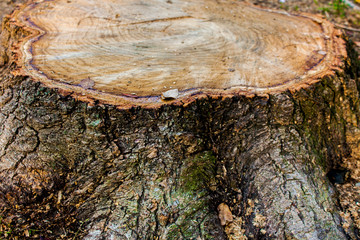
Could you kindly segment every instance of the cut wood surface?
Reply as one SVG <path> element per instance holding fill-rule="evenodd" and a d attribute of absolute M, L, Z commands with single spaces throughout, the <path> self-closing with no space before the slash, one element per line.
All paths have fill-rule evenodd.
<path fill-rule="evenodd" d="M 316 15 L 300 14 L 295 15 L 256 7 L 229 0 L 166 1 L 114 0 L 33 0 L 19 7 L 3 21 L 0 44 L 0 238 L 99 239 L 217 239 L 221 240 L 256 239 L 358 239 L 359 231 L 338 204 L 339 200 L 334 184 L 346 181 L 343 160 L 359 159 L 360 103 L 359 60 L 348 39 L 329 22 Z"/>
<path fill-rule="evenodd" d="M 277 12 L 256 8 L 233 1 L 177 1 L 153 0 L 144 2 L 136 0 L 110 1 L 56 0 L 54 1 L 35 1 L 14 15 L 12 19 L 25 26 L 32 32 L 31 36 L 23 40 L 19 47 L 23 55 L 21 59 L 22 72 L 50 86 L 62 89 L 116 105 L 123 106 L 161 104 L 161 94 L 168 90 L 177 89 L 181 92 L 177 98 L 183 99 L 193 94 L 205 93 L 214 95 L 244 92 L 266 92 L 302 86 L 324 76 L 340 64 L 339 54 L 344 55 L 344 42 L 339 38 L 339 33 L 326 21 L 319 17 L 307 15 L 294 16 L 283 12 Z M 86 80 L 93 83 L 92 87 L 84 87 L 82 83 Z"/>

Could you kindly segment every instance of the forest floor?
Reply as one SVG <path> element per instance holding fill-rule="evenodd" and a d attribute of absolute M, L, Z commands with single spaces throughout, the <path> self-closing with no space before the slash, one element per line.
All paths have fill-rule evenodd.
<path fill-rule="evenodd" d="M 277 9 L 293 13 L 306 12 L 308 13 L 319 14 L 333 23 L 337 28 L 342 29 L 347 36 L 354 42 L 357 50 L 360 54 L 360 0 L 350 1 L 352 0 L 237 0 L 263 7 Z M 352 136 L 359 140 L 354 141 L 353 151 L 353 155 L 350 159 L 345 159 L 344 168 L 351 169 L 351 170 L 348 174 L 348 180 L 343 184 L 335 184 L 340 196 L 340 203 L 343 210 L 343 217 L 349 221 L 342 224 L 345 228 L 353 222 L 360 230 L 360 145 L 360 135 L 358 136 Z M 14 9 L 16 5 L 27 1 L 25 0 L 0 0 L 0 23 L 5 15 L 10 13 Z M 0 231 L 2 228 L 0 219 L 0 221 Z"/>

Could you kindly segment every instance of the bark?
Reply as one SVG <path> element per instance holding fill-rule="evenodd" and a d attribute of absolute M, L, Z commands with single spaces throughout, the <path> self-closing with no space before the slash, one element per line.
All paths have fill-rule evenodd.
<path fill-rule="evenodd" d="M 359 131 L 360 106 L 359 97 L 360 83 L 357 77 L 359 66 L 353 48 L 348 44 L 348 54 L 336 71 L 302 88 L 272 92 L 265 94 L 237 94 L 221 97 L 211 96 L 194 98 L 185 104 L 166 104 L 150 109 L 135 107 L 124 109 L 95 100 L 91 102 L 77 99 L 60 89 L 49 87 L 29 76 L 16 76 L 19 62 L 13 60 L 11 47 L 28 34 L 24 29 L 5 22 L 6 32 L 2 34 L 3 48 L 1 53 L 4 65 L 1 69 L 0 94 L 0 211 L 2 222 L 10 232 L 2 233 L 8 237 L 105 239 L 358 239 L 358 230 L 352 225 L 345 229 L 336 190 L 326 174 L 331 170 L 338 169 L 343 159 L 351 156 L 353 144 L 346 137 Z"/>
<path fill-rule="evenodd" d="M 229 205 L 235 220 L 232 224 L 234 234 L 244 233 L 248 238 L 287 239 L 338 239 L 355 238 L 354 229 L 343 230 L 335 190 L 325 175 L 329 170 L 338 166 L 343 158 L 352 154 L 346 139 L 346 133 L 358 131 L 359 107 L 359 82 L 355 80 L 353 73 L 358 67 L 349 62 L 345 70 L 297 92 L 286 92 L 263 97 L 255 96 L 251 98 L 240 96 L 222 99 L 203 98 L 185 106 L 167 106 L 152 110 L 141 109 L 119 110 L 114 107 L 98 105 L 94 106 L 63 96 L 53 89 L 49 89 L 27 78 L 11 76 L 6 68 L 2 70 L 1 125 L 1 208 L 6 209 L 3 218 L 12 218 L 13 222 L 26 222 L 31 225 L 34 216 L 25 214 L 29 208 L 33 211 L 44 208 L 45 216 L 32 228 L 49 226 L 52 232 L 50 236 L 66 235 L 67 228 L 82 221 L 86 234 L 85 239 L 148 239 L 152 238 L 167 239 L 211 238 L 226 239 L 217 216 L 217 207 L 221 202 Z M 68 223 L 62 229 L 55 226 L 68 215 L 76 216 L 77 223 Z"/>

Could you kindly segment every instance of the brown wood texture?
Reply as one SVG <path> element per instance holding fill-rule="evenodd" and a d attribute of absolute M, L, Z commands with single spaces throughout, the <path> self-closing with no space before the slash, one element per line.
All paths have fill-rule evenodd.
<path fill-rule="evenodd" d="M 125 108 L 138 105 L 150 107 L 162 105 L 161 94 L 172 89 L 176 89 L 180 92 L 175 97 L 175 102 L 192 101 L 192 95 L 230 95 L 241 92 L 254 93 L 263 93 L 289 89 L 295 89 L 315 81 L 332 72 L 340 63 L 341 57 L 345 56 L 344 43 L 339 37 L 340 32 L 334 29 L 330 23 L 320 17 L 311 15 L 297 15 L 256 8 L 234 1 L 169 1 L 155 0 L 144 2 L 136 0 L 126 1 L 104 1 L 98 2 L 57 0 L 55 1 L 34 1 L 13 14 L 12 21 L 31 32 L 30 36 L 21 40 L 18 46 L 21 65 L 20 74 L 28 75 L 50 87 L 60 88 L 75 95 L 88 97 Z M 87 79 L 94 84 L 91 88 L 80 83 Z"/>
<path fill-rule="evenodd" d="M 3 21 L 0 44 L 0 238 L 69 239 L 220 239 L 331 239 L 335 240 L 358 239 L 359 230 L 340 206 L 334 179 L 343 173 L 343 159 L 357 159 L 360 127 L 360 90 L 358 57 L 346 37 L 330 23 L 318 16 L 303 14 L 294 15 L 255 7 L 228 0 L 175 1 L 75 0 L 35 0 L 19 7 Z"/>

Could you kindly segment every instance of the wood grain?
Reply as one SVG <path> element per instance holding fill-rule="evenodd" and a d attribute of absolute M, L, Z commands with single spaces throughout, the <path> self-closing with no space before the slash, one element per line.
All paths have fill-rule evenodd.
<path fill-rule="evenodd" d="M 332 25 L 319 17 L 311 15 L 296 16 L 285 13 L 256 8 L 233 1 L 225 1 L 199 0 L 195 1 L 177 0 L 151 0 L 147 1 L 133 0 L 106 0 L 102 1 L 80 0 L 33 1 L 15 15 L 13 19 L 33 30 L 33 34 L 21 44 L 24 65 L 20 71 L 46 84 L 70 92 L 75 92 L 82 98 L 93 98 L 117 105 L 130 101 L 137 105 L 161 103 L 160 95 L 164 92 L 173 89 L 180 90 L 179 99 L 188 98 L 192 94 L 219 95 L 243 92 L 250 93 L 264 93 L 286 88 L 301 87 L 327 74 L 340 64 L 340 58 L 346 55 L 343 41 L 339 38 L 340 32 L 334 29 Z M 86 79 L 94 82 L 93 87 L 84 90 L 80 83 Z"/>

